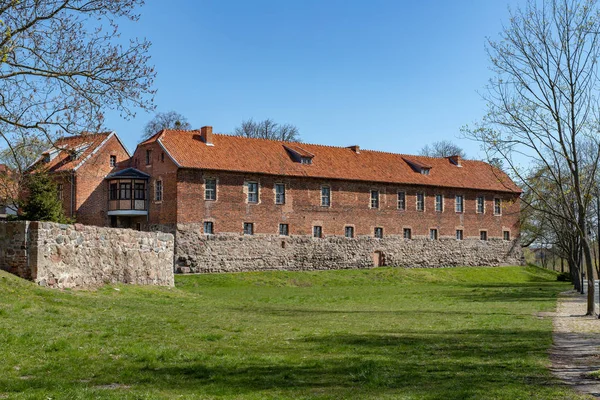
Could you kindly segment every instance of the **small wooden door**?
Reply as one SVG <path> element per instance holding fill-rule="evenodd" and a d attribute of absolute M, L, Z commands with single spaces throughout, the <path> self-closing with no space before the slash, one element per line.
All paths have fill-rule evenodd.
<path fill-rule="evenodd" d="M 380 267 L 385 265 L 384 255 L 383 252 L 379 251 L 375 251 L 373 254 L 373 266 L 376 267 Z"/>

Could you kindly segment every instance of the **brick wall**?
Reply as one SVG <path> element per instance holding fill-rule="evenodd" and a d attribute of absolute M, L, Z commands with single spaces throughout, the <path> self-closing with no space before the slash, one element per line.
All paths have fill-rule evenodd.
<path fill-rule="evenodd" d="M 90 225 L 103 226 L 109 225 L 109 220 L 107 216 L 108 186 L 104 178 L 115 169 L 110 166 L 110 156 L 114 155 L 118 164 L 129 159 L 129 156 L 115 135 L 113 136 L 76 171 L 75 178 L 76 192 L 75 201 L 76 217 L 78 223 Z"/>
<path fill-rule="evenodd" d="M 104 228 L 77 224 L 67 225 L 44 222 L 18 222 L 0 222 L 0 268 L 45 286 L 64 288 L 84 287 L 92 287 L 108 283 L 124 283 L 173 286 L 173 259 L 174 239 L 171 234 L 163 233 L 142 232 L 126 229 Z"/>
<path fill-rule="evenodd" d="M 138 146 L 132 158 L 131 166 L 152 176 L 149 182 L 149 223 L 154 224 L 164 224 L 175 223 L 177 218 L 178 196 L 177 180 L 178 168 L 160 146 L 157 142 Z M 156 183 L 159 179 L 163 184 L 162 201 L 156 201 L 155 197 Z M 151 155 L 150 164 L 146 164 L 146 151 L 151 150 Z"/>
<path fill-rule="evenodd" d="M 221 172 L 181 169 L 178 175 L 177 198 L 177 224 L 186 224 L 212 220 L 216 233 L 241 233 L 245 222 L 253 222 L 256 234 L 278 234 L 279 223 L 289 224 L 289 234 L 294 235 L 312 235 L 312 227 L 316 225 L 322 226 L 324 236 L 344 236 L 344 226 L 353 226 L 355 235 L 373 236 L 375 227 L 382 227 L 385 235 L 403 235 L 403 228 L 411 228 L 413 237 L 428 237 L 430 228 L 438 229 L 440 237 L 455 238 L 457 229 L 463 229 L 465 238 L 480 238 L 480 230 L 487 230 L 489 238 L 503 238 L 503 231 L 509 231 L 511 239 L 519 236 L 519 198 L 513 194 L 484 192 L 469 190 L 362 183 L 358 182 L 294 178 Z M 217 179 L 217 201 L 204 201 L 204 181 L 209 178 Z M 248 204 L 245 183 L 249 181 L 259 182 L 259 204 Z M 284 205 L 275 205 L 275 183 L 284 183 L 286 188 L 286 200 Z M 321 207 L 321 186 L 331 187 L 331 206 Z M 370 190 L 379 190 L 379 209 L 370 208 Z M 425 211 L 416 211 L 416 192 L 422 192 L 425 196 Z M 444 195 L 444 212 L 435 212 L 435 194 Z M 464 213 L 455 212 L 455 195 L 464 195 Z M 406 192 L 406 211 L 398 211 L 398 191 Z M 476 199 L 479 195 L 485 197 L 485 213 L 476 213 Z M 494 198 L 502 198 L 502 215 L 494 215 Z M 174 221 L 160 221 L 165 223 Z"/>

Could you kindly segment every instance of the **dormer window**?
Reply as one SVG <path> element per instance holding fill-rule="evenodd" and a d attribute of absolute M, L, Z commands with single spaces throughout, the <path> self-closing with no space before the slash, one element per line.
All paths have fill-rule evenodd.
<path fill-rule="evenodd" d="M 298 162 L 302 164 L 308 165 L 312 164 L 312 159 L 314 158 L 314 154 L 311 153 L 298 146 L 294 145 L 283 145 L 284 149 L 289 153 L 294 162 Z"/>
<path fill-rule="evenodd" d="M 425 164 L 419 160 L 411 158 L 405 157 L 403 157 L 403 159 L 413 170 L 414 171 L 419 173 L 423 175 L 429 175 L 432 167 L 429 165 Z"/>

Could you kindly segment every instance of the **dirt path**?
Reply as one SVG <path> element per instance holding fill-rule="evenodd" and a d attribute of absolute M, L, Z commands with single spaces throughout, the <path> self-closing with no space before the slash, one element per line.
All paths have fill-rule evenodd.
<path fill-rule="evenodd" d="M 557 309 L 553 319 L 553 346 L 551 350 L 550 359 L 552 363 L 551 369 L 554 375 L 576 390 L 600 398 L 600 380 L 589 378 L 588 373 L 600 370 L 600 320 L 595 317 L 585 316 L 586 308 L 586 297 L 574 291 L 570 291 L 562 294 L 558 301 Z"/>

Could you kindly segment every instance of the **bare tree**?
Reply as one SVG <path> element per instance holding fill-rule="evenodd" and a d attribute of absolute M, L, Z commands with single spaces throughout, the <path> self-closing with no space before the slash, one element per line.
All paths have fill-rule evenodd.
<path fill-rule="evenodd" d="M 103 124 L 103 112 L 109 109 L 116 110 L 125 118 L 133 117 L 136 108 L 153 109 L 153 81 L 156 73 L 148 63 L 149 41 L 136 39 L 125 42 L 119 38 L 118 24 L 139 19 L 133 10 L 142 4 L 143 0 L 21 0 L 0 2 L 0 137 L 9 151 L 13 151 L 13 143 L 36 138 L 43 140 L 66 134 L 77 134 L 87 131 L 99 131 Z"/>
<path fill-rule="evenodd" d="M 192 129 L 186 117 L 179 113 L 174 111 L 168 111 L 170 112 L 157 113 L 152 120 L 151 120 L 145 125 L 142 138 L 147 139 L 163 129 L 181 129 L 183 130 Z"/>
<path fill-rule="evenodd" d="M 424 156 L 433 157 L 448 157 L 456 155 L 460 156 L 462 158 L 466 158 L 466 154 L 462 148 L 448 140 L 440 140 L 442 141 L 437 141 L 430 144 L 426 145 L 420 150 L 419 154 Z"/>
<path fill-rule="evenodd" d="M 270 119 L 266 119 L 262 121 L 256 122 L 252 119 L 243 121 L 239 127 L 235 128 L 234 135 L 255 138 L 260 138 L 274 140 L 297 142 L 300 141 L 300 135 L 297 127 L 290 124 L 279 124 Z"/>
<path fill-rule="evenodd" d="M 511 13 L 510 21 L 503 31 L 498 41 L 488 41 L 488 54 L 496 76 L 490 80 L 485 96 L 489 110 L 482 122 L 473 129 L 465 127 L 463 133 L 482 142 L 489 158 L 500 157 L 505 161 L 506 168 L 531 192 L 534 199 L 530 205 L 545 213 L 551 221 L 560 221 L 576 231 L 581 245 L 588 281 L 588 315 L 593 313 L 594 273 L 589 242 L 587 220 L 596 180 L 598 161 L 600 156 L 598 134 L 600 128 L 599 107 L 596 91 L 599 83 L 597 65 L 599 55 L 600 21 L 596 0 L 555 0 L 538 3 L 534 0 L 528 0 L 526 7 Z M 544 169 L 543 186 L 557 187 L 554 198 L 548 198 L 540 188 L 526 179 L 533 169 Z M 581 146 L 584 142 L 593 144 L 594 152 L 587 156 L 582 155 Z"/>

